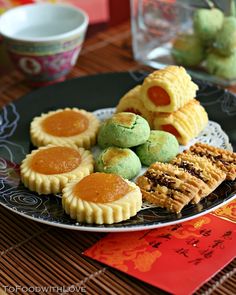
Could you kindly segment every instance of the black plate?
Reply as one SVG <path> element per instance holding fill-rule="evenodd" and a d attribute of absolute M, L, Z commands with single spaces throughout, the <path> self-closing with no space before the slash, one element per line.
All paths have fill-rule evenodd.
<path fill-rule="evenodd" d="M 25 96 L 16 102 L 5 107 L 0 114 L 0 203 L 7 208 L 26 217 L 55 226 L 81 230 L 100 231 L 125 231 L 138 230 L 163 226 L 178 223 L 201 215 L 211 211 L 231 200 L 236 193 L 236 182 L 225 182 L 213 193 L 196 206 L 190 205 L 186 206 L 179 215 L 169 213 L 159 208 L 143 210 L 130 220 L 111 225 L 94 225 L 78 224 L 63 212 L 60 198 L 53 196 L 40 196 L 26 189 L 20 182 L 18 165 L 25 156 L 31 149 L 29 134 L 29 128 L 32 118 L 50 110 L 67 107 L 78 107 L 91 111 L 102 108 L 114 107 L 122 95 L 132 87 L 142 82 L 145 74 L 128 72 L 126 73 L 113 73 L 90 76 L 75 79 L 40 89 Z M 206 108 L 210 119 L 218 122 L 229 137 L 232 144 L 236 149 L 236 99 L 234 95 L 224 90 L 197 80 L 200 89 L 197 97 Z"/>

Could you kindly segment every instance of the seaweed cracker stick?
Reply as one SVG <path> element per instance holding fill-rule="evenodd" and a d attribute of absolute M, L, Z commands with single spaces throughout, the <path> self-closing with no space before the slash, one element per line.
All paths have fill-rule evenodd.
<path fill-rule="evenodd" d="M 169 66 L 163 69 L 155 71 L 146 77 L 142 85 L 141 90 L 141 98 L 146 108 L 151 111 L 156 112 L 165 112 L 169 113 L 177 110 L 195 97 L 196 97 L 196 91 L 198 90 L 198 86 L 192 81 L 190 76 L 183 67 L 175 66 Z"/>
<path fill-rule="evenodd" d="M 197 9 L 194 14 L 193 20 L 194 30 L 197 35 L 203 41 L 209 43 L 211 43 L 216 37 L 223 24 L 224 16 L 223 12 L 217 8 L 207 9 L 203 8 L 205 9 Z"/>

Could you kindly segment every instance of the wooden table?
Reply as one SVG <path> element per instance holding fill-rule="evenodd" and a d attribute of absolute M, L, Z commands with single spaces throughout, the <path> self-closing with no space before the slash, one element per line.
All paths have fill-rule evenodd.
<path fill-rule="evenodd" d="M 80 288 L 80 292 L 73 292 L 69 294 L 80 294 L 85 292 L 90 294 L 167 294 L 167 293 L 92 260 L 84 257 L 81 253 L 101 238 L 105 234 L 77 232 L 47 226 L 26 219 L 10 212 L 4 208 L 0 207 L 0 246 L 1 264 L 0 281 L 1 285 L 0 294 L 4 291 L 11 294 L 12 286 L 21 286 L 27 288 L 31 286 L 71 287 L 71 291 L 75 286 Z M 101 33 L 87 40 L 76 66 L 70 74 L 67 79 L 96 73 L 120 71 L 145 70 L 146 68 L 138 64 L 133 60 L 132 56 L 129 24 L 125 24 Z M 236 261 L 233 261 L 211 280 L 202 287 L 196 294 L 236 294 Z M 21 75 L 15 71 L 0 79 L 0 106 L 17 99 L 32 90 Z M 63 294 L 63 289 L 52 289 L 46 293 L 41 290 L 38 294 Z M 23 294 L 24 289 L 19 289 L 15 294 Z M 29 294 L 36 294 L 35 291 Z"/>

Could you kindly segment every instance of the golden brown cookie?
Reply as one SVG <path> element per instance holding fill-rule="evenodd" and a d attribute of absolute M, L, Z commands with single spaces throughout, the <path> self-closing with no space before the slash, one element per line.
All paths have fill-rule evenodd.
<path fill-rule="evenodd" d="M 226 150 L 211 146 L 210 145 L 199 142 L 192 146 L 191 146 L 188 152 L 208 159 L 220 169 L 224 172 L 226 173 L 226 179 L 229 180 L 235 180 L 236 176 L 236 153 Z"/>
<path fill-rule="evenodd" d="M 153 124 L 153 113 L 148 110 L 147 110 L 140 97 L 141 95 L 140 91 L 142 86 L 138 85 L 126 93 L 120 100 L 116 108 L 116 113 L 123 112 L 131 112 L 137 114 L 141 116 L 147 120 L 151 128 L 152 128 Z"/>
<path fill-rule="evenodd" d="M 183 107 L 172 113 L 157 113 L 154 120 L 154 129 L 166 131 L 171 133 L 175 135 L 180 144 L 186 145 L 189 141 L 198 135 L 206 126 L 208 122 L 208 116 L 204 108 L 200 104 L 197 100 L 193 99 L 185 105 Z"/>
<path fill-rule="evenodd" d="M 177 166 L 190 174 L 196 178 L 201 182 L 201 188 L 198 195 L 193 198 L 192 203 L 197 203 L 203 198 L 210 194 L 213 191 L 225 180 L 226 174 L 221 170 L 215 166 L 212 162 L 205 158 L 195 155 L 190 154 L 187 150 L 186 152 L 180 154 L 174 159 L 173 159 L 171 163 Z"/>
<path fill-rule="evenodd" d="M 190 171 L 185 170 L 187 169 L 182 168 L 182 166 L 185 167 L 185 166 L 180 160 L 181 164 L 178 163 L 178 158 L 174 158 L 174 160 L 172 160 L 170 164 L 167 164 L 155 163 L 150 167 L 154 167 L 158 165 L 159 169 L 164 172 L 164 173 L 173 177 L 175 177 L 193 186 L 197 189 L 197 192 L 194 196 L 191 201 L 191 203 L 198 203 L 202 198 L 202 197 L 207 195 L 209 191 L 209 189 L 207 185 L 203 180 L 198 177 L 193 173 Z M 173 166 L 174 164 L 176 167 L 175 169 Z"/>
<path fill-rule="evenodd" d="M 63 146 L 49 145 L 47 146 L 38 148 L 37 150 L 33 150 L 22 162 L 20 169 L 22 182 L 27 188 L 40 194 L 60 193 L 65 185 L 71 180 L 77 178 L 81 178 L 93 172 L 94 161 L 91 152 L 76 146 Z"/>
<path fill-rule="evenodd" d="M 138 186 L 133 183 L 126 180 L 115 174 L 99 173 L 93 173 L 80 180 L 75 180 L 67 184 L 63 190 L 62 199 L 62 204 L 67 214 L 68 214 L 79 222 L 93 223 L 98 224 L 110 224 L 126 220 L 135 215 L 141 209 L 142 203 L 142 195 Z"/>
<path fill-rule="evenodd" d="M 66 108 L 50 112 L 34 118 L 31 123 L 30 130 L 31 141 L 36 147 L 43 146 L 50 144 L 63 145 L 74 144 L 80 147 L 88 148 L 95 144 L 96 140 L 96 136 L 99 128 L 99 120 L 91 113 L 84 110 L 79 109 L 75 108 Z"/>
<path fill-rule="evenodd" d="M 185 172 L 179 170 L 176 166 L 169 164 L 165 164 L 157 162 L 155 164 L 151 165 L 145 173 L 137 179 L 136 183 L 140 188 L 144 199 L 154 204 L 167 209 L 172 212 L 179 213 L 183 208 L 186 205 L 198 194 L 199 188 L 197 187 L 197 183 L 192 176 Z"/>
<path fill-rule="evenodd" d="M 171 112 L 175 111 L 184 106 L 187 102 L 196 97 L 196 91 L 198 90 L 198 86 L 193 82 L 192 83 L 191 78 L 183 67 L 175 66 L 169 66 L 163 69 L 155 71 L 146 77 L 142 85 L 141 92 L 141 98 L 145 106 L 149 111 L 156 112 Z"/>

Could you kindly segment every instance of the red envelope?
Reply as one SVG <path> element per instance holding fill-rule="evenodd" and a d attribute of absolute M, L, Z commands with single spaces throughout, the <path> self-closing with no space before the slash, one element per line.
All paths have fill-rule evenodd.
<path fill-rule="evenodd" d="M 179 295 L 191 294 L 232 260 L 236 255 L 236 200 L 215 211 L 214 214 L 209 214 L 190 221 L 179 224 L 158 229 L 144 231 L 109 234 L 83 253 L 90 257 L 129 274 L 141 280 L 174 294 Z"/>

